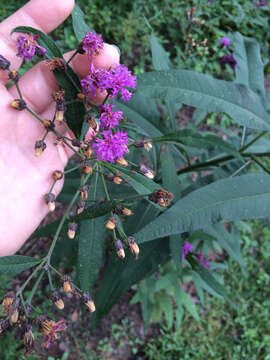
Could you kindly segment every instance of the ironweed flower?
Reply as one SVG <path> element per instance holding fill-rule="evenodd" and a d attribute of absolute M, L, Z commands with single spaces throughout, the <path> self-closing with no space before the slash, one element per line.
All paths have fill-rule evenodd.
<path fill-rule="evenodd" d="M 105 131 L 101 133 L 104 138 L 97 138 L 93 144 L 92 149 L 97 153 L 97 159 L 102 161 L 115 162 L 119 158 L 123 157 L 123 156 L 128 150 L 127 144 L 129 140 L 126 131 L 116 131 L 114 134 L 110 131 Z"/>
<path fill-rule="evenodd" d="M 202 267 L 210 269 L 211 267 L 211 266 L 205 259 L 202 253 L 203 252 L 201 252 L 197 254 L 197 258 L 200 263 L 201 263 Z"/>
<path fill-rule="evenodd" d="M 221 45 L 226 47 L 229 48 L 230 44 L 230 39 L 227 37 L 222 37 L 219 42 L 220 44 Z"/>
<path fill-rule="evenodd" d="M 119 122 L 123 117 L 123 112 L 118 110 L 117 111 L 113 111 L 113 108 L 116 106 L 112 104 L 106 104 L 102 106 L 101 105 L 102 114 L 101 112 L 100 118 L 101 128 L 102 126 L 103 130 L 109 130 L 115 128 L 119 123 Z"/>
<path fill-rule="evenodd" d="M 253 5 L 256 7 L 262 7 L 267 6 L 267 2 L 264 0 L 253 0 Z"/>
<path fill-rule="evenodd" d="M 182 247 L 182 261 L 184 260 L 187 254 L 193 250 L 193 247 L 191 243 L 187 242 L 186 241 Z"/>
<path fill-rule="evenodd" d="M 30 61 L 35 55 L 42 56 L 46 54 L 46 49 L 39 45 L 36 40 L 39 38 L 39 35 L 25 34 L 26 35 L 22 35 L 18 36 L 17 40 L 16 45 L 18 51 L 17 56 L 22 57 L 25 61 Z"/>
<path fill-rule="evenodd" d="M 104 43 L 101 35 L 95 33 L 91 31 L 86 33 L 85 36 L 82 41 L 81 46 L 81 47 L 85 53 L 87 53 L 90 57 L 94 55 L 97 55 L 102 48 L 104 47 Z"/>
<path fill-rule="evenodd" d="M 109 73 L 104 69 L 97 69 L 92 63 L 90 66 L 90 73 L 85 78 L 81 80 L 81 84 L 83 92 L 86 95 L 90 95 L 94 97 L 96 97 L 97 89 L 101 89 L 99 90 L 104 91 L 106 90 L 104 84 L 105 80 Z"/>
<path fill-rule="evenodd" d="M 220 58 L 220 62 L 222 69 L 225 69 L 225 65 L 228 64 L 234 72 L 237 64 L 237 61 L 232 54 L 229 55 L 225 55 Z"/>
<path fill-rule="evenodd" d="M 40 323 L 42 331 L 43 334 L 46 340 L 46 341 L 43 345 L 45 348 L 49 348 L 58 338 L 57 332 L 63 331 L 67 329 L 66 320 L 64 319 L 59 320 L 61 321 L 56 322 L 44 316 L 40 316 Z"/>

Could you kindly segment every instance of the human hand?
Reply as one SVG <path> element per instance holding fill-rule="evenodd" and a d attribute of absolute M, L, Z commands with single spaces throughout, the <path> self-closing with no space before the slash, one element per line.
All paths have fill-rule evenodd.
<path fill-rule="evenodd" d="M 55 145 L 55 135 L 50 133 L 46 139 L 47 148 L 45 153 L 38 158 L 34 156 L 34 145 L 36 141 L 41 139 L 45 129 L 32 115 L 25 111 L 18 111 L 11 108 L 9 104 L 15 98 L 19 98 L 15 85 L 6 90 L 5 84 L 8 82 L 7 71 L 0 71 L 0 107 L 2 116 L 0 122 L 0 207 L 1 211 L 0 218 L 0 257 L 16 252 L 37 227 L 48 212 L 48 208 L 44 200 L 44 195 L 48 192 L 52 182 L 52 173 L 56 170 L 63 171 L 71 152 L 63 145 Z M 57 0 L 45 3 L 41 0 L 31 0 L 23 7 L 0 24 L 0 54 L 11 62 L 10 69 L 17 69 L 21 63 L 21 59 L 16 56 L 17 51 L 15 45 L 16 34 L 11 36 L 11 30 L 17 26 L 30 26 L 48 33 L 54 29 L 70 15 L 74 5 L 74 0 Z M 20 87 L 27 104 L 43 119 L 52 119 L 55 109 L 55 105 L 52 101 L 51 93 L 57 89 L 57 83 L 54 76 L 49 70 L 45 62 L 40 62 L 20 78 Z M 92 60 L 95 66 L 108 68 L 113 64 L 119 63 L 119 55 L 115 47 L 105 44 L 104 48 Z M 81 79 L 88 73 L 89 58 L 85 55 L 77 55 L 70 64 Z M 56 183 L 54 190 L 56 195 L 60 192 L 63 185 L 63 179 Z M 65 55 L 67 59 L 72 55 L 70 53 Z"/>

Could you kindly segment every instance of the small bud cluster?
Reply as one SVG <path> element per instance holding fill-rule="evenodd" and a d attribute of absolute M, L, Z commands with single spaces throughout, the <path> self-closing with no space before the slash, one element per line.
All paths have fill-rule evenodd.
<path fill-rule="evenodd" d="M 155 203 L 156 203 L 162 207 L 167 207 L 173 199 L 174 197 L 172 193 L 168 192 L 165 190 L 156 190 L 151 194 L 149 196 L 149 200 Z"/>

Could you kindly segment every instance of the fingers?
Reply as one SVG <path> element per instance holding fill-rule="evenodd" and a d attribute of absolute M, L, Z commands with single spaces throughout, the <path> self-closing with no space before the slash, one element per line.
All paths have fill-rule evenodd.
<path fill-rule="evenodd" d="M 41 62 L 28 71 L 25 75 L 21 77 L 19 84 L 23 95 L 26 101 L 33 110 L 39 114 L 44 111 L 49 106 L 52 101 L 51 93 L 58 88 L 58 86 L 55 77 L 49 70 L 45 62 Z M 100 68 L 109 68 L 114 64 L 118 64 L 120 60 L 119 54 L 116 48 L 112 45 L 104 44 L 104 48 L 100 51 L 99 55 L 95 56 L 91 59 L 94 65 Z M 75 72 L 77 73 L 80 78 L 85 77 L 89 72 L 89 65 L 90 61 L 87 55 L 77 55 L 70 64 Z M 11 86 L 10 91 L 14 98 L 18 97 L 17 91 L 15 86 Z M 104 98 L 104 95 L 99 94 L 95 100 L 101 103 Z M 72 51 L 64 55 L 65 59 L 68 60 L 72 54 Z"/>
<path fill-rule="evenodd" d="M 16 55 L 17 52 L 15 44 L 16 34 L 12 36 L 10 34 L 13 29 L 18 26 L 30 26 L 47 33 L 53 30 L 69 16 L 74 6 L 74 0 L 56 0 L 52 1 L 36 0 L 32 0 L 0 24 L 0 54 L 7 58 L 11 63 L 11 67 L 16 69 L 21 65 L 21 60 Z M 0 72 L 0 81 L 7 82 L 7 76 L 6 72 Z"/>

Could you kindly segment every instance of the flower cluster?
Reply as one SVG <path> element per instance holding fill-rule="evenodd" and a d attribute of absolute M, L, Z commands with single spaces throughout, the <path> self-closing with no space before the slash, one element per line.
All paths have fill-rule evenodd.
<path fill-rule="evenodd" d="M 95 97 L 98 89 L 102 92 L 107 91 L 109 95 L 109 98 L 116 98 L 121 93 L 121 100 L 126 101 L 130 100 L 133 95 L 127 88 L 135 89 L 137 84 L 136 80 L 136 76 L 132 75 L 126 66 L 120 64 L 112 67 L 109 71 L 104 69 L 97 69 L 92 63 L 90 66 L 90 73 L 85 78 L 81 80 L 81 84 L 83 91 L 84 95 L 90 95 Z"/>
<path fill-rule="evenodd" d="M 46 49 L 39 45 L 36 40 L 39 38 L 39 35 L 25 34 L 27 35 L 22 35 L 18 36 L 16 43 L 16 46 L 18 51 L 17 56 L 22 57 L 24 60 L 29 61 L 36 55 L 39 57 L 43 57 L 46 53 Z"/>
<path fill-rule="evenodd" d="M 231 68 L 234 72 L 235 71 L 237 63 L 237 61 L 232 54 L 228 55 L 225 55 L 220 58 L 220 62 L 222 69 L 225 69 L 225 65 L 228 64 Z"/>
<path fill-rule="evenodd" d="M 254 0 L 253 3 L 254 6 L 257 7 L 262 7 L 267 6 L 267 2 L 264 0 Z"/>
<path fill-rule="evenodd" d="M 99 52 L 104 46 L 103 40 L 101 35 L 97 34 L 93 32 L 87 32 L 84 37 L 81 44 L 81 48 L 83 49 L 83 52 L 87 53 L 90 57 L 94 55 L 97 55 Z"/>
<path fill-rule="evenodd" d="M 99 119 L 100 121 L 101 126 L 103 129 L 104 130 L 109 130 L 115 128 L 117 125 L 118 127 L 119 122 L 123 117 L 123 112 L 118 110 L 117 111 L 113 111 L 113 108 L 116 107 L 112 104 L 106 104 L 102 106 L 101 107 L 102 112 Z"/>
<path fill-rule="evenodd" d="M 118 159 L 123 157 L 128 150 L 127 144 L 129 140 L 126 132 L 117 130 L 114 134 L 109 130 L 102 133 L 103 138 L 96 138 L 96 139 L 92 146 L 93 150 L 97 153 L 97 159 L 103 161 L 114 162 Z"/>

